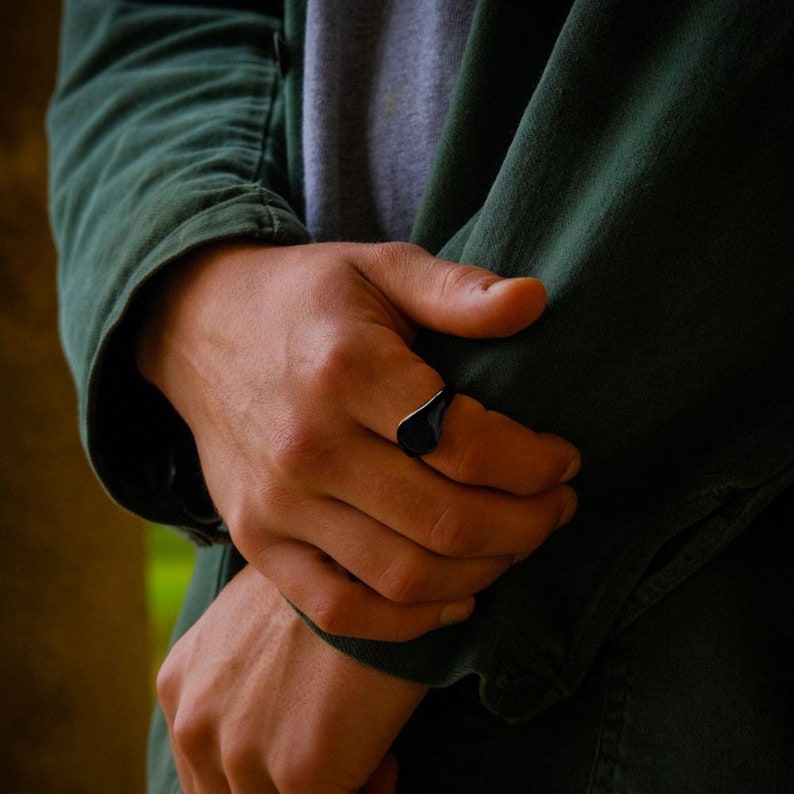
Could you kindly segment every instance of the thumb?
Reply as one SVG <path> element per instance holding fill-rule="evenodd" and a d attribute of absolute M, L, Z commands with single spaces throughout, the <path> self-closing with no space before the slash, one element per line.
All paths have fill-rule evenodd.
<path fill-rule="evenodd" d="M 539 280 L 527 277 L 505 278 L 479 267 L 454 263 L 433 256 L 420 247 L 405 243 L 389 243 L 376 246 L 374 256 L 361 264 L 359 269 L 403 315 L 418 325 L 440 332 L 470 338 L 504 337 L 516 333 L 534 322 L 546 307 L 546 290 Z"/>

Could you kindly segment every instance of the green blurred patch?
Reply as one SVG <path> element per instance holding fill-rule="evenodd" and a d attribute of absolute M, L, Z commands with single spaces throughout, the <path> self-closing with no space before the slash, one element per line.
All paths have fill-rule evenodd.
<path fill-rule="evenodd" d="M 193 568 L 195 548 L 187 539 L 171 529 L 158 525 L 150 525 L 147 529 L 147 594 L 150 628 L 152 682 L 167 652 L 170 638 Z"/>

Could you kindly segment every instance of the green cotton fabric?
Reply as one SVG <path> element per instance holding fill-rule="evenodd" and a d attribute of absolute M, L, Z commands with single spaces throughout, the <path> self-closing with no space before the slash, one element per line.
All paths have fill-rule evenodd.
<path fill-rule="evenodd" d="M 522 722 L 575 692 L 603 645 L 726 547 L 794 480 L 794 375 L 791 364 L 794 293 L 794 9 L 789 2 L 580 0 L 545 10 L 480 0 L 438 157 L 414 229 L 413 240 L 448 258 L 482 265 L 504 275 L 537 275 L 547 286 L 550 306 L 538 324 L 508 340 L 469 341 L 423 333 L 417 348 L 458 389 L 538 430 L 558 432 L 579 446 L 585 463 L 576 483 L 581 505 L 575 520 L 479 596 L 472 619 L 405 644 L 377 643 L 324 635 L 329 642 L 370 665 L 441 688 L 473 675 L 483 704 L 507 721 Z M 63 336 L 80 395 L 81 426 L 91 461 L 113 497 L 143 516 L 184 526 L 209 539 L 215 532 L 190 468 L 191 440 L 176 416 L 135 374 L 126 331 L 136 295 L 155 272 L 207 241 L 240 236 L 288 244 L 309 240 L 300 218 L 300 73 L 303 17 L 300 4 L 286 3 L 286 80 L 281 80 L 270 43 L 279 11 L 255 4 L 202 4 L 67 2 L 61 74 L 49 118 L 52 153 L 52 217 L 60 256 Z M 196 582 L 183 624 L 193 621 L 220 584 Z M 208 558 L 228 557 L 230 550 L 207 549 Z"/>
<path fill-rule="evenodd" d="M 284 197 L 288 194 L 283 87 L 273 55 L 273 34 L 281 27 L 280 3 L 239 4 L 148 3 L 77 0 L 65 4 L 58 85 L 49 113 L 51 218 L 58 250 L 62 338 L 78 389 L 81 433 L 94 468 L 112 496 L 123 505 L 153 521 L 188 526 L 207 538 L 213 520 L 193 481 L 195 470 L 189 433 L 167 404 L 142 382 L 133 365 L 128 329 L 136 295 L 151 276 L 191 250 L 209 242 L 237 237 L 287 244 L 308 242 L 309 235 Z"/>

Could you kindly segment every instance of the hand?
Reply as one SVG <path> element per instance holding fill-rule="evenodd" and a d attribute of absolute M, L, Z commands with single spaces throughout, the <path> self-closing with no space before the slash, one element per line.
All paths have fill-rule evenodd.
<path fill-rule="evenodd" d="M 208 610 L 171 651 L 158 677 L 158 693 L 166 718 L 179 776 L 186 794 L 217 792 L 267 792 L 329 794 L 362 790 L 371 794 L 393 792 L 396 780 L 396 761 L 388 756 L 390 745 L 426 692 L 426 688 L 366 667 L 332 648 L 314 634 L 268 581 L 249 566 L 228 584 Z"/>
<path fill-rule="evenodd" d="M 410 350 L 416 325 L 467 337 L 509 336 L 536 320 L 546 304 L 542 284 L 531 278 L 504 280 L 482 269 L 445 262 L 410 244 L 320 244 L 280 248 L 241 243 L 203 250 L 165 282 L 142 330 L 138 352 L 140 371 L 164 392 L 192 429 L 211 496 L 241 553 L 320 627 L 333 633 L 400 641 L 467 617 L 474 605 L 471 596 L 492 582 L 518 557 L 526 556 L 574 512 L 575 495 L 565 483 L 578 468 L 578 452 L 560 437 L 536 433 L 460 394 L 449 408 L 439 449 L 421 459 L 408 459 L 394 442 L 397 423 L 442 387 L 441 377 Z"/>

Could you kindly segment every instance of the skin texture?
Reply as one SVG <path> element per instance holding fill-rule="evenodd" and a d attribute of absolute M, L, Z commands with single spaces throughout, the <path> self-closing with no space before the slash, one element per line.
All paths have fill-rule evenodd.
<path fill-rule="evenodd" d="M 169 724 L 171 743 L 185 794 L 267 792 L 330 794 L 358 791 L 375 794 L 394 791 L 397 777 L 396 760 L 388 752 L 392 741 L 426 692 L 425 688 L 366 667 L 332 649 L 311 631 L 268 581 L 249 566 L 233 579 L 195 626 L 176 644 L 158 677 L 158 693 Z"/>
<path fill-rule="evenodd" d="M 166 395 L 194 433 L 210 495 L 243 556 L 322 629 L 333 633 L 399 642 L 466 618 L 473 608 L 473 595 L 534 549 L 575 512 L 575 493 L 566 483 L 580 466 L 577 449 L 556 435 L 536 433 L 460 394 L 451 403 L 438 449 L 422 459 L 410 459 L 395 445 L 397 423 L 439 390 L 444 382 L 409 348 L 418 326 L 467 337 L 510 336 L 533 322 L 545 308 L 545 290 L 534 278 L 502 279 L 482 269 L 445 262 L 412 245 L 335 243 L 280 248 L 241 243 L 203 249 L 163 279 L 141 327 L 137 354 L 140 371 Z"/>
<path fill-rule="evenodd" d="M 399 641 L 466 618 L 474 607 L 474 596 L 572 516 L 577 501 L 567 482 L 579 468 L 578 450 L 559 437 L 532 431 L 460 394 L 449 407 L 439 448 L 423 458 L 409 458 L 395 445 L 398 422 L 439 390 L 443 380 L 409 348 L 418 326 L 468 337 L 505 337 L 531 324 L 545 308 L 544 287 L 534 279 L 503 280 L 484 270 L 441 261 L 412 245 L 319 244 L 281 249 L 242 243 L 201 250 L 159 283 L 140 331 L 137 350 L 140 371 L 169 398 L 194 433 L 209 491 L 239 550 L 250 563 L 171 651 L 157 682 L 181 781 L 187 794 L 210 792 L 394 792 L 398 771 L 389 747 L 427 690 L 364 666 L 333 649 L 310 630 L 284 596 L 327 632 Z"/>

